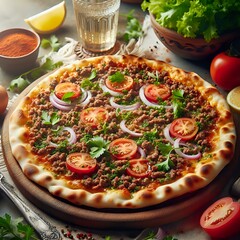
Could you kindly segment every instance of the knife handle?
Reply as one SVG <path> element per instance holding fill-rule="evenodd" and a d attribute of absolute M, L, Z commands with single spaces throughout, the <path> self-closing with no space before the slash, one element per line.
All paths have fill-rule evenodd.
<path fill-rule="evenodd" d="M 230 193 L 231 195 L 238 199 L 240 199 L 240 176 L 233 184 L 231 188 Z"/>
<path fill-rule="evenodd" d="M 4 180 L 3 176 L 1 173 L 0 182 L 0 188 L 16 206 L 21 212 L 25 218 L 41 237 L 41 239 L 46 240 L 58 240 L 62 239 L 62 238 L 58 230 L 48 222 L 45 220 L 38 214 L 28 207 L 26 203 L 20 198 L 14 190 L 13 186 L 8 183 Z"/>

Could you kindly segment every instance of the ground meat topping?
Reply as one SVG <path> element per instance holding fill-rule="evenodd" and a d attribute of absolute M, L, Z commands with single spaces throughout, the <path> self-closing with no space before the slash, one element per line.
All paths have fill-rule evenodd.
<path fill-rule="evenodd" d="M 77 69 L 73 72 L 66 71 L 60 76 L 52 81 L 49 89 L 38 94 L 32 101 L 29 107 L 27 127 L 29 131 L 28 141 L 34 154 L 39 156 L 38 163 L 51 171 L 60 179 L 78 179 L 79 187 L 92 192 L 101 191 L 108 189 L 127 189 L 131 192 L 150 186 L 158 186 L 175 180 L 181 177 L 185 171 L 193 171 L 196 161 L 185 159 L 177 154 L 171 144 L 166 140 L 163 131 L 168 124 L 172 123 L 175 118 L 182 117 L 193 118 L 197 123 L 199 130 L 195 137 L 182 147 L 182 152 L 186 154 L 195 154 L 199 152 L 203 153 L 211 150 L 211 132 L 215 127 L 219 114 L 203 97 L 193 86 L 187 86 L 170 78 L 167 71 L 157 71 L 144 64 L 134 65 L 121 65 L 111 62 L 97 67 L 89 66 Z M 88 104 L 83 105 L 75 100 L 72 108 L 68 111 L 61 110 L 52 105 L 49 99 L 50 93 L 54 92 L 56 85 L 61 82 L 70 82 L 80 85 L 83 90 L 90 91 L 92 96 Z M 81 175 L 71 172 L 66 166 L 66 159 L 69 154 L 75 152 L 93 154 L 93 147 L 88 145 L 90 140 L 99 138 L 105 143 L 104 147 L 97 145 L 97 151 L 97 167 L 94 173 Z M 109 76 L 114 74 L 120 72 L 131 77 L 134 81 L 132 89 L 123 92 L 118 96 L 113 98 L 115 103 L 125 106 L 140 102 L 140 107 L 132 110 L 115 108 L 109 101 L 111 95 L 103 91 L 99 84 L 100 80 L 105 82 Z M 166 84 L 171 91 L 171 97 L 163 101 L 159 99 L 158 103 L 159 107 L 148 106 L 142 102 L 139 96 L 139 89 L 146 84 Z M 116 159 L 110 153 L 108 147 L 109 143 L 120 138 L 133 139 L 146 156 L 135 155 L 129 159 Z M 81 118 L 82 109 L 97 108 L 99 107 L 106 108 L 109 117 L 95 126 L 83 122 Z M 147 176 L 134 176 L 128 173 L 133 158 L 144 158 L 148 163 Z M 129 130 L 142 134 L 137 137 L 130 134 L 120 127 L 120 123 L 125 119 L 125 125 Z M 70 144 L 71 133 L 61 130 L 64 126 L 72 129 L 76 135 L 76 141 Z M 176 98 L 174 94 L 183 93 L 183 97 Z M 49 122 L 44 119 L 44 113 Z"/>

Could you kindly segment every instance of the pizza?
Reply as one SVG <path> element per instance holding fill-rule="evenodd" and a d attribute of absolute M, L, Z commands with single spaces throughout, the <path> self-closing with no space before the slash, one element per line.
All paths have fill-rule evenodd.
<path fill-rule="evenodd" d="M 147 59 L 129 55 L 109 55 L 78 60 L 67 66 L 62 67 L 44 78 L 32 87 L 24 96 L 11 115 L 9 122 L 9 139 L 12 153 L 27 178 L 48 190 L 50 194 L 69 203 L 96 208 L 142 208 L 159 204 L 180 196 L 191 193 L 208 185 L 232 159 L 234 152 L 236 137 L 235 128 L 230 110 L 224 98 L 215 87 L 205 81 L 196 73 L 188 72 L 161 61 Z"/>

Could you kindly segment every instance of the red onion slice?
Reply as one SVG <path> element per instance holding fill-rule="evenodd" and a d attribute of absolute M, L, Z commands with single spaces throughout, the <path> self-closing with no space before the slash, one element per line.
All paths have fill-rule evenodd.
<path fill-rule="evenodd" d="M 74 107 L 71 105 L 62 105 L 55 101 L 55 100 L 52 94 L 51 94 L 49 98 L 49 99 L 53 106 L 63 111 L 68 111 L 72 109 Z"/>
<path fill-rule="evenodd" d="M 174 142 L 174 149 L 177 154 L 182 157 L 188 159 L 199 159 L 201 157 L 201 153 L 199 151 L 197 154 L 191 155 L 183 153 L 180 149 L 180 145 L 186 146 L 185 144 L 180 142 L 181 140 L 181 138 L 177 138 Z"/>
<path fill-rule="evenodd" d="M 103 92 L 108 93 L 113 96 L 120 96 L 124 94 L 117 92 L 116 92 L 108 88 L 105 84 L 103 79 L 101 79 L 99 83 L 99 85 L 103 91 Z"/>
<path fill-rule="evenodd" d="M 133 131 L 126 127 L 125 122 L 126 124 L 126 120 L 122 120 L 120 123 L 120 127 L 122 131 L 130 134 L 130 135 L 135 137 L 139 137 L 143 135 L 142 133 L 138 133 Z"/>
<path fill-rule="evenodd" d="M 75 143 L 77 139 L 77 138 L 76 134 L 72 128 L 68 127 L 65 127 L 61 130 L 64 131 L 68 131 L 70 133 L 70 137 L 67 139 L 69 144 L 70 144 L 70 145 Z M 53 147 L 58 147 L 58 144 L 55 143 L 51 141 L 50 140 L 49 145 Z"/>
<path fill-rule="evenodd" d="M 72 103 L 68 103 L 58 98 L 55 94 L 56 93 L 53 93 L 51 94 L 54 101 L 59 104 L 65 106 L 70 106 L 71 104 Z"/>
<path fill-rule="evenodd" d="M 150 102 L 145 96 L 144 90 L 146 86 L 145 85 L 141 87 L 139 91 L 139 96 L 143 103 L 148 106 L 151 107 L 153 107 L 158 108 L 163 107 L 167 109 L 172 109 L 173 107 L 172 105 L 170 106 L 158 105 L 160 104 Z"/>
<path fill-rule="evenodd" d="M 138 151 L 140 154 L 140 158 L 145 158 L 146 156 L 146 154 L 144 150 L 140 147 L 138 147 Z"/>
<path fill-rule="evenodd" d="M 81 99 L 80 97 L 79 103 L 81 103 L 87 98 L 88 94 L 86 90 L 85 89 L 81 88 L 82 94 Z"/>
<path fill-rule="evenodd" d="M 58 144 L 54 143 L 51 141 L 49 141 L 49 145 L 56 148 L 58 147 Z"/>
<path fill-rule="evenodd" d="M 174 144 L 174 140 L 172 137 L 171 139 L 170 132 L 169 133 L 170 125 L 172 124 L 169 124 L 164 128 L 163 133 L 166 139 L 172 144 Z"/>
<path fill-rule="evenodd" d="M 114 102 L 114 97 L 111 97 L 109 101 L 110 101 L 110 105 L 115 108 L 118 109 L 118 108 L 122 110 L 129 110 L 127 111 L 133 110 L 137 110 L 135 109 L 139 108 L 140 104 L 141 103 L 137 102 L 131 105 L 121 105 Z"/>
<path fill-rule="evenodd" d="M 77 139 L 76 135 L 73 129 L 69 127 L 64 127 L 62 131 L 68 131 L 70 133 L 70 137 L 68 138 L 68 142 L 70 145 L 75 143 Z"/>
<path fill-rule="evenodd" d="M 87 95 L 85 99 L 83 99 L 85 100 L 80 103 L 81 106 L 85 106 L 89 103 L 91 98 L 92 98 L 92 95 L 90 91 L 87 91 L 86 93 Z"/>

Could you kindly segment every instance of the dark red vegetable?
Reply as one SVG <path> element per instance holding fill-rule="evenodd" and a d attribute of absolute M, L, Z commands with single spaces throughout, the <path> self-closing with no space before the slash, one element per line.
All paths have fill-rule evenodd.
<path fill-rule="evenodd" d="M 205 210 L 201 217 L 200 222 L 201 227 L 212 237 L 216 238 L 225 239 L 223 238 L 231 239 L 228 237 L 231 237 L 235 235 L 240 232 L 239 223 L 240 225 L 240 203 L 238 202 L 234 202 L 232 198 L 228 197 L 227 197 L 220 199 L 214 203 L 208 208 Z"/>
<path fill-rule="evenodd" d="M 240 55 L 239 51 L 240 47 L 240 43 L 238 42 L 233 42 L 235 43 L 231 45 L 231 47 L 229 51 L 223 52 L 215 56 L 211 63 L 210 68 L 210 72 L 212 80 L 221 88 L 224 90 L 230 90 L 238 86 L 240 86 L 240 76 L 239 72 L 240 66 Z"/>

